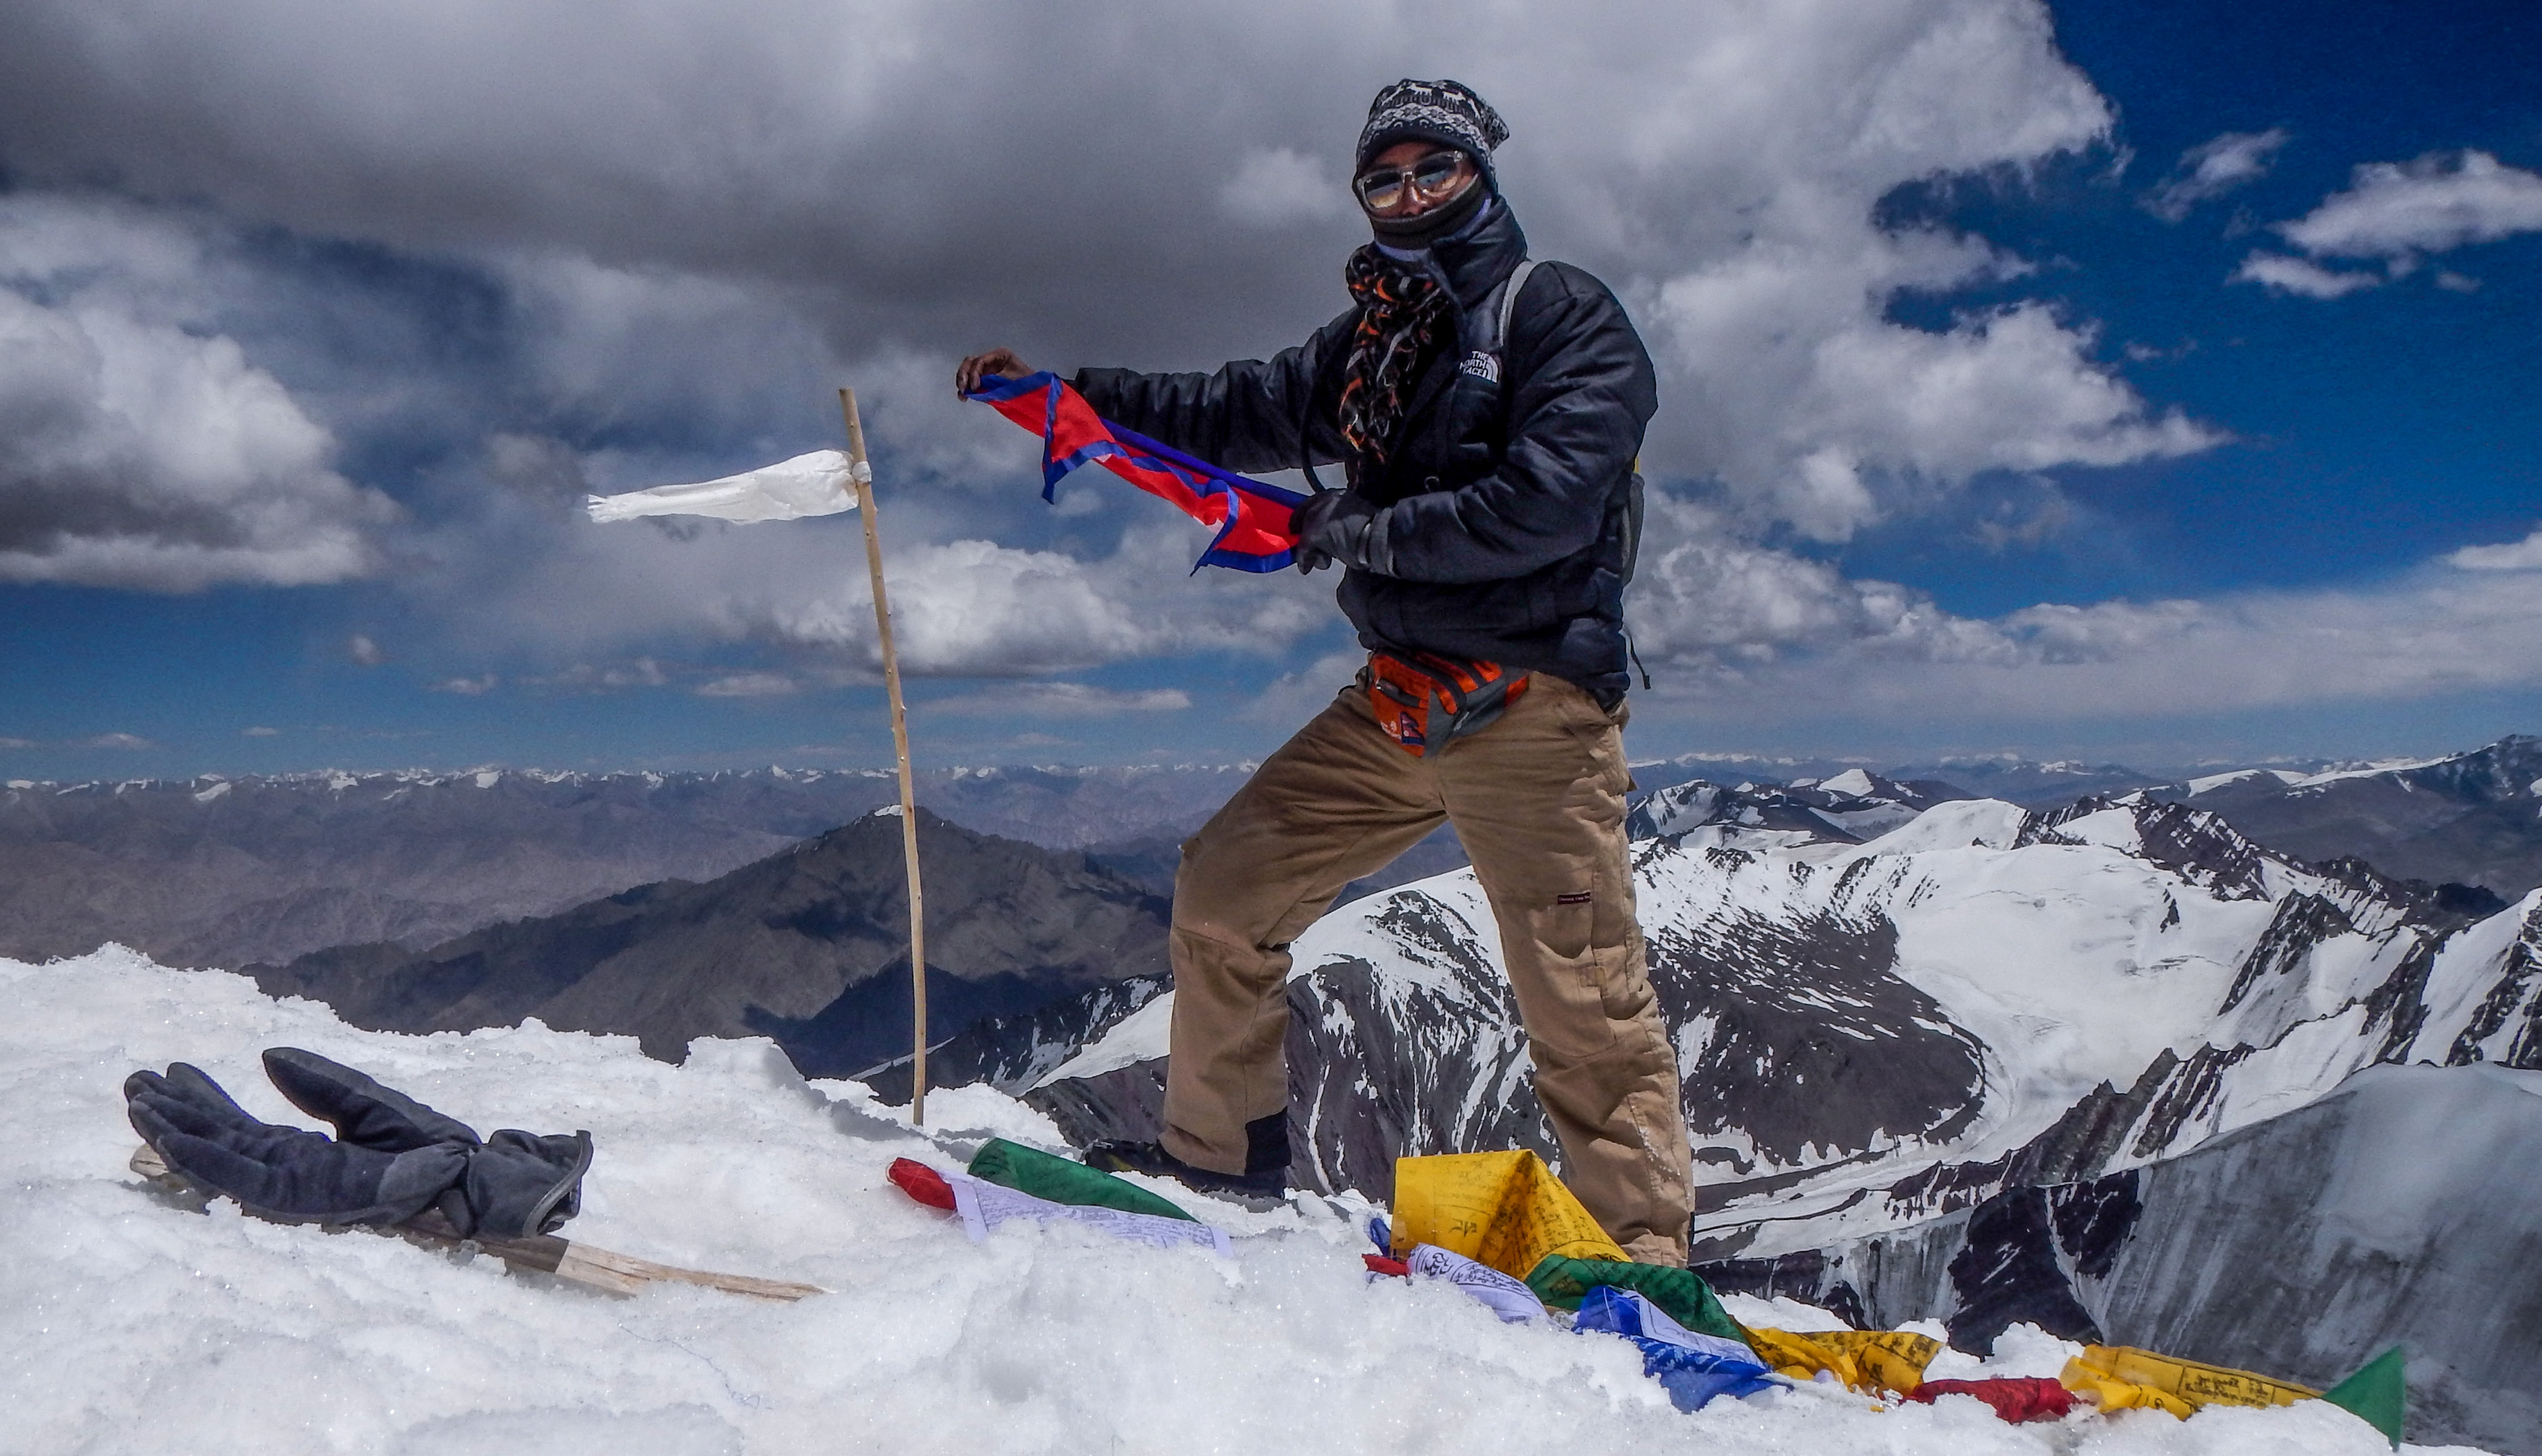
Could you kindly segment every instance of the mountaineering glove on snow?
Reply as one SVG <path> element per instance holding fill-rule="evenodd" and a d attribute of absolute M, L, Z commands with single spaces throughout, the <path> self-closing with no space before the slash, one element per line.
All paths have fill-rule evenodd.
<path fill-rule="evenodd" d="M 550 1231 L 578 1212 L 579 1187 L 593 1155 L 588 1133 L 542 1135 L 506 1128 L 484 1140 L 472 1128 L 351 1068 L 299 1049 L 275 1048 L 263 1054 L 268 1076 L 295 1106 L 336 1126 L 338 1137 L 262 1123 L 240 1109 L 209 1076 L 181 1062 L 164 1077 L 143 1070 L 126 1080 L 127 1103 L 134 1127 L 176 1171 L 197 1185 L 231 1197 L 260 1216 L 327 1223 L 401 1223 L 436 1205 L 460 1236 L 526 1237 Z"/>
<path fill-rule="evenodd" d="M 592 1157 L 587 1133 L 540 1135 L 506 1128 L 482 1141 L 473 1128 L 352 1068 L 297 1048 L 274 1048 L 262 1055 L 268 1077 L 301 1110 L 335 1125 L 339 1141 L 393 1153 L 451 1141 L 472 1148 L 464 1178 L 435 1201 L 461 1236 L 529 1237 L 559 1226 L 578 1212 L 579 1185 Z"/>
<path fill-rule="evenodd" d="M 1383 574 L 1389 574 L 1390 556 L 1385 545 L 1385 534 L 1377 508 L 1353 490 L 1326 490 L 1313 493 L 1296 509 L 1291 528 L 1298 537 L 1297 561 L 1302 572 L 1308 572 L 1336 562 Z"/>
<path fill-rule="evenodd" d="M 463 1236 L 525 1238 L 553 1231 L 578 1213 L 580 1186 L 594 1153 L 588 1132 L 540 1135 L 516 1129 L 499 1129 L 471 1156 L 457 1199 L 443 1198 L 441 1206 Z"/>
<path fill-rule="evenodd" d="M 180 1061 L 164 1075 L 138 1070 L 124 1084 L 131 1125 L 176 1173 L 202 1189 L 233 1198 L 247 1212 L 291 1222 L 395 1224 L 412 1217 L 457 1184 L 468 1169 L 470 1147 L 446 1141 L 394 1153 L 336 1141 L 317 1132 L 265 1124 L 245 1113 L 206 1073 Z"/>
<path fill-rule="evenodd" d="M 384 1152 L 400 1152 L 447 1141 L 477 1146 L 482 1140 L 471 1128 L 386 1086 L 362 1072 L 299 1049 L 283 1047 L 265 1050 L 262 1058 L 269 1079 L 296 1108 L 333 1125 L 339 1141 Z"/>

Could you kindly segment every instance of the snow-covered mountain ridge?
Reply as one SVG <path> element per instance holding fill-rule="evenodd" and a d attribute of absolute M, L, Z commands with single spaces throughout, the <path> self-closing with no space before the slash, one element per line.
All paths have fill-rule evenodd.
<path fill-rule="evenodd" d="M 1636 845 L 1635 876 L 1655 986 L 1676 1039 L 1705 1190 L 1696 1232 L 1716 1257 L 1801 1250 L 1969 1205 L 2007 1184 L 2086 1177 L 2158 1159 L 2325 1094 L 2353 1069 L 2381 1060 L 2541 1066 L 2542 896 L 2471 924 L 2360 867 L 2309 868 L 2263 849 L 2202 810 L 2138 798 L 2039 816 L 1996 801 L 1947 801 L 1865 845 L 1811 841 L 1797 832 L 1714 824 Z M 1328 1186 L 1383 1191 L 1395 1153 L 1524 1142 L 1550 1149 L 1526 1084 L 1526 1050 L 1498 966 L 1497 932 L 1471 873 L 1458 872 L 1342 908 L 1297 942 L 1290 1050 L 1303 1163 Z M 1134 1128 L 1150 1107 L 1170 1000 L 1157 999 L 1044 1078 L 1034 1097 L 1081 1130 Z"/>
<path fill-rule="evenodd" d="M 2188 802 L 2219 814 L 2247 835 L 2298 859 L 2350 854 L 2366 858 L 2387 874 L 2435 882 L 2457 881 L 2511 899 L 2542 884 L 2542 738 L 2515 734 L 2473 752 L 2427 760 L 2326 766 L 2310 771 L 2262 767 L 2210 774 L 2145 790 L 2154 797 Z"/>
<path fill-rule="evenodd" d="M 1867 844 L 1718 820 L 1635 846 L 1633 870 L 1655 990 L 1676 1046 L 1697 1159 L 1696 1260 L 1759 1292 L 1790 1292 L 1883 1324 L 1943 1318 L 1962 1347 L 1983 1349 L 2012 1319 L 2230 1363 L 2264 1347 L 2289 1377 L 2327 1383 L 2395 1341 L 2409 1342 L 2433 1428 L 2515 1452 L 2542 1452 L 2519 1423 L 2542 1409 L 2542 1380 L 2492 1355 L 2505 1332 L 2542 1333 L 2542 1282 L 2529 1216 L 2542 1145 L 2542 1095 L 2454 1099 L 2500 1118 L 2496 1146 L 2396 1135 L 2393 1108 L 2501 1068 L 2542 1084 L 2542 894 L 2479 918 L 2431 887 L 2388 880 L 2353 860 L 2309 867 L 2258 846 L 2211 813 L 2134 793 L 2043 815 L 1988 799 L 1942 802 Z M 1341 908 L 1299 938 L 1289 997 L 1294 1174 L 1383 1197 L 1395 1155 L 1522 1144 L 1555 1155 L 1530 1089 L 1528 1052 L 1499 966 L 1495 924 L 1471 874 L 1460 871 Z M 1025 1094 L 1073 1136 L 1153 1135 L 1172 999 L 1152 999 Z M 2411 1159 L 2416 1201 L 2393 1195 L 2360 1224 L 2345 1193 Z M 2437 1079 L 2382 1085 L 2359 1118 L 2330 1114 L 2377 1069 Z M 2441 1314 L 2420 1296 L 2449 1290 Z"/>

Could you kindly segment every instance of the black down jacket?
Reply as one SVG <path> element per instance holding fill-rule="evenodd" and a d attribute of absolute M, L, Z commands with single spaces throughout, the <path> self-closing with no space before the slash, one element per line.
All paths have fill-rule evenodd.
<path fill-rule="evenodd" d="M 1460 304 L 1460 337 L 1425 366 L 1386 464 L 1361 470 L 1339 434 L 1337 402 L 1356 308 L 1270 359 L 1230 362 L 1212 375 L 1084 369 L 1072 382 L 1101 415 L 1233 471 L 1264 473 L 1313 463 L 1350 465 L 1351 487 L 1385 512 L 1392 575 L 1347 570 L 1337 598 L 1368 648 L 1422 649 L 1563 677 L 1611 704 L 1628 685 L 1621 604 L 1631 530 L 1628 479 L 1657 398 L 1653 366 L 1621 305 L 1592 274 L 1549 262 L 1529 274 L 1497 359 L 1477 358 L 1496 327 L 1495 292 L 1526 255 L 1526 240 L 1506 203 L 1499 201 L 1472 232 L 1435 245 L 1430 263 Z"/>

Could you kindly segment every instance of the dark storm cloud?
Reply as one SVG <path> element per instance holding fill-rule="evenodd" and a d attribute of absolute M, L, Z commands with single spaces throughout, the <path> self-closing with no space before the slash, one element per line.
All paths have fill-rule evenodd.
<path fill-rule="evenodd" d="M 631 8 L 252 4 L 233 6 L 22 4 L 0 22 L 0 124 L 10 170 L 26 184 L 110 180 L 145 195 L 213 197 L 242 214 L 313 233 L 434 248 L 570 251 L 606 265 L 654 265 L 808 290 L 848 335 L 940 339 L 948 328 L 1014 331 L 1038 349 L 1195 349 L 1188 300 L 1206 296 L 1231 336 L 1276 323 L 1282 337 L 1327 312 L 1348 222 L 1308 225 L 1320 246 L 1298 248 L 1300 229 L 1228 225 L 1218 194 L 1254 149 L 1286 145 L 1331 159 L 1346 151 L 1367 96 L 1410 47 L 1386 26 L 1355 44 L 1334 16 L 1008 6 L 655 5 Z"/>
<path fill-rule="evenodd" d="M 1753 7 L 1183 6 L 660 1 L 623 6 L 24 0 L 0 11 L 0 167 L 28 196 L 107 193 L 137 235 L 154 208 L 225 220 L 231 246 L 173 336 L 233 349 L 319 432 L 273 488 L 357 570 L 382 551 L 452 636 L 584 656 L 685 634 L 862 649 L 860 581 L 826 534 L 593 529 L 572 516 L 573 494 L 721 473 L 828 441 L 827 385 L 855 379 L 898 485 L 952 488 L 895 495 L 889 539 L 912 667 L 945 674 L 1028 672 L 1204 650 L 1278 653 L 1330 624 L 1311 587 L 1183 578 L 1188 534 L 1117 503 L 1048 512 L 1017 488 L 1030 465 L 1009 427 L 949 399 L 948 365 L 964 349 L 1008 341 L 1038 363 L 1192 367 L 1276 350 L 1340 308 L 1339 260 L 1366 234 L 1338 198 L 1367 96 L 1398 75 L 1454 75 L 1475 84 L 1512 122 L 1500 172 L 1537 252 L 1596 269 L 1632 307 L 1663 369 L 1665 406 L 1644 459 L 1656 476 L 1713 481 L 1715 507 L 1654 514 L 1654 633 L 1690 654 L 1929 638 L 1895 626 L 1894 595 L 1755 543 L 1777 530 L 1828 543 L 1975 474 L 2185 453 L 2215 437 L 2179 415 L 2158 417 L 2097 354 L 2091 325 L 2019 304 L 1920 331 L 1885 316 L 1894 294 L 2016 278 L 2027 265 L 1978 239 L 1879 227 L 1877 200 L 1908 180 L 2029 162 L 2102 139 L 2110 113 L 2030 0 L 1902 0 Z M 187 285 L 177 264 L 88 283 L 101 316 L 156 321 Z M 393 531 L 326 493 L 341 473 L 395 488 L 415 519 Z M 25 534 L 54 519 L 32 487 Z"/>
<path fill-rule="evenodd" d="M 233 340 L 204 331 L 198 312 L 166 295 L 171 279 L 186 293 L 195 280 L 202 250 L 192 229 L 127 209 L 98 209 L 22 195 L 0 197 L 0 579 L 186 591 L 223 582 L 292 585 L 340 580 L 370 568 L 369 532 L 395 519 L 387 498 L 350 483 L 331 467 L 335 441 L 272 375 L 251 361 Z"/>

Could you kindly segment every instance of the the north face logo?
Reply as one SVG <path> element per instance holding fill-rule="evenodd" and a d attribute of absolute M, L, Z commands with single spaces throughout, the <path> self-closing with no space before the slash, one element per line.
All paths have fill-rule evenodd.
<path fill-rule="evenodd" d="M 1470 353 L 1460 366 L 1461 372 L 1495 384 L 1500 381 L 1500 362 L 1498 356 L 1492 353 L 1477 350 Z"/>

